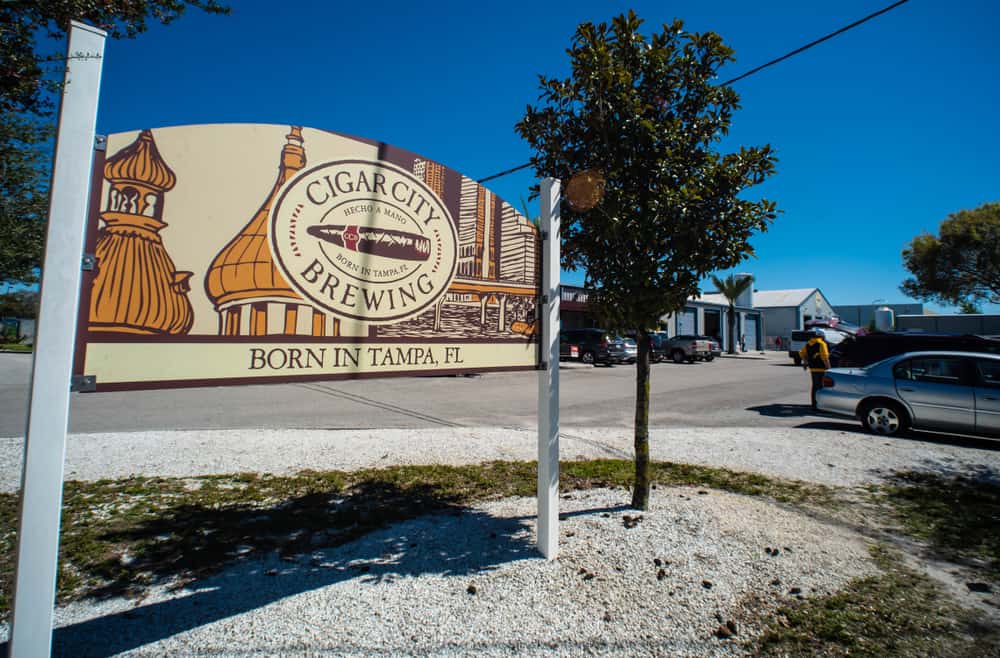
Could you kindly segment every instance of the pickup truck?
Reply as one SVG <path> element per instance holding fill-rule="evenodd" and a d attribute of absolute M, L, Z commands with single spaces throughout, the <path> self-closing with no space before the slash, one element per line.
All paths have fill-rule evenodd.
<path fill-rule="evenodd" d="M 679 335 L 668 339 L 664 333 L 652 334 L 653 360 L 658 361 L 663 361 L 669 358 L 676 363 L 686 362 L 690 363 L 696 360 L 711 360 L 715 357 L 712 353 L 712 341 L 692 335 Z"/>

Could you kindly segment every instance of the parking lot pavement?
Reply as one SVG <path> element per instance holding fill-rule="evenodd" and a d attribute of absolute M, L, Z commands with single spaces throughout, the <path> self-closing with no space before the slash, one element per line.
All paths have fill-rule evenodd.
<path fill-rule="evenodd" d="M 534 426 L 537 406 L 537 372 L 511 372 L 469 377 L 409 377 L 233 387 L 215 387 L 72 395 L 70 429 L 72 433 L 100 433 L 156 430 L 332 428 L 341 429 Z M 726 359 L 690 364 L 659 363 L 651 367 L 651 422 L 653 427 L 720 426 L 791 426 L 803 421 L 794 407 L 808 400 L 808 378 L 788 360 Z M 561 363 L 561 408 L 564 425 L 630 428 L 634 420 L 635 366 L 595 367 Z M 0 354 L 0 417 L 0 437 L 24 436 L 31 356 Z M 782 405 L 793 413 L 773 413 Z"/>

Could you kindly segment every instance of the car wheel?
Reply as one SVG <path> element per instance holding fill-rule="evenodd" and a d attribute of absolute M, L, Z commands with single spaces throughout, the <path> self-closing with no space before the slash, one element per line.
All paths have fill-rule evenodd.
<path fill-rule="evenodd" d="M 801 366 L 802 361 L 800 356 L 797 355 L 793 357 L 792 356 L 795 366 Z"/>
<path fill-rule="evenodd" d="M 898 404 L 892 401 L 880 400 L 872 402 L 865 403 L 860 412 L 862 424 L 869 432 L 883 436 L 898 436 L 904 433 L 908 429 L 910 421 L 907 412 Z"/>
<path fill-rule="evenodd" d="M 708 355 L 710 356 L 705 357 L 705 361 L 708 362 L 709 362 L 713 361 L 715 357 L 712 355 Z"/>
<path fill-rule="evenodd" d="M 595 364 L 595 354 L 591 351 L 585 351 L 580 358 L 583 363 L 593 365 Z"/>
<path fill-rule="evenodd" d="M 677 364 L 683 363 L 685 357 L 683 351 L 679 350 L 675 350 L 671 355 L 673 362 Z"/>

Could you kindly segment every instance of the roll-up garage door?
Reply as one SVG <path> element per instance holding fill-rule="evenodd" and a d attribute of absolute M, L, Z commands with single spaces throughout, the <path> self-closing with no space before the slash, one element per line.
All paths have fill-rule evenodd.
<path fill-rule="evenodd" d="M 697 313 L 696 309 L 685 309 L 678 314 L 677 333 L 679 335 L 691 335 L 696 334 L 696 325 Z"/>
<path fill-rule="evenodd" d="M 759 318 L 755 316 L 747 316 L 745 319 L 745 339 L 746 351 L 757 351 L 758 349 L 757 342 Z"/>

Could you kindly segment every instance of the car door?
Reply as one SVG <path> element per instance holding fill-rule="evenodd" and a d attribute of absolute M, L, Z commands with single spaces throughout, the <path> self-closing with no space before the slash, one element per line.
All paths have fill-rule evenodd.
<path fill-rule="evenodd" d="M 975 427 L 975 389 L 970 384 L 970 362 L 966 357 L 930 355 L 912 358 L 896 366 L 894 372 L 897 393 L 912 409 L 914 426 L 953 431 L 972 431 Z"/>
<path fill-rule="evenodd" d="M 1000 360 L 978 358 L 974 359 L 976 380 L 975 384 L 976 424 L 976 431 L 981 433 L 1000 434 Z"/>

